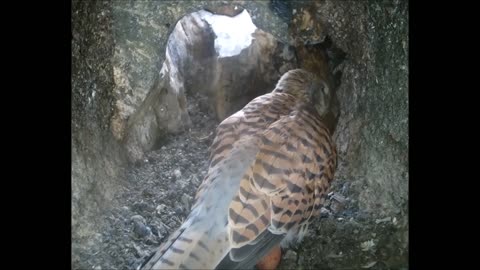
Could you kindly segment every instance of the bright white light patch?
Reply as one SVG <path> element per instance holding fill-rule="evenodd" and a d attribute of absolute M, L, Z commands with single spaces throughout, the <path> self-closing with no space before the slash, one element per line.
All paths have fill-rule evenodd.
<path fill-rule="evenodd" d="M 206 11 L 202 11 L 202 16 L 211 26 L 214 32 L 217 37 L 214 42 L 215 49 L 219 56 L 220 57 L 228 57 L 238 55 L 242 50 L 250 45 L 253 39 L 251 35 L 256 29 L 256 27 L 253 23 L 249 14 L 245 9 L 241 13 L 234 17 L 228 17 L 230 16 L 212 14 Z"/>

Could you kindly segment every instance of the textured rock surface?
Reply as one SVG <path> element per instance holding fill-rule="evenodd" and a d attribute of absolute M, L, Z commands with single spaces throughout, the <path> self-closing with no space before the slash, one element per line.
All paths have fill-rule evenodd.
<path fill-rule="evenodd" d="M 114 85 L 111 61 L 113 54 L 113 47 L 111 15 L 109 3 L 103 2 L 77 1 L 72 3 L 72 121 L 71 125 L 72 135 L 72 261 L 74 266 L 78 260 L 79 250 L 87 249 L 92 246 L 100 239 L 96 233 L 103 224 L 102 212 L 111 206 L 110 201 L 121 186 L 124 173 L 123 166 L 125 160 L 122 148 L 117 144 L 110 131 L 110 120 L 113 110 L 113 91 Z"/>
<path fill-rule="evenodd" d="M 348 54 L 346 61 L 342 65 L 342 83 L 337 93 L 340 101 L 341 115 L 335 136 L 339 152 L 339 171 L 332 191 L 347 197 L 344 209 L 331 215 L 314 226 L 312 234 L 297 251 L 298 256 L 293 264 L 286 262 L 284 268 L 338 269 L 351 268 L 391 269 L 408 268 L 408 78 L 408 4 L 404 1 L 319 1 L 291 7 L 296 10 L 295 22 L 291 30 L 299 39 L 314 42 L 323 35 L 321 31 L 326 31 L 336 45 Z M 304 31 L 305 21 L 313 31 Z"/>
<path fill-rule="evenodd" d="M 151 150 L 168 133 L 177 133 L 188 128 L 191 124 L 186 108 L 186 93 L 194 94 L 199 92 L 203 97 L 203 107 L 221 120 L 238 110 L 255 97 L 270 91 L 280 76 L 286 71 L 295 67 L 295 57 L 290 47 L 279 42 L 270 34 L 256 28 L 246 10 L 234 13 L 232 17 L 201 10 L 183 16 L 175 25 L 168 39 L 163 66 L 157 76 L 151 90 L 138 106 L 131 102 L 127 105 L 120 98 L 116 104 L 121 104 L 121 108 L 117 106 L 117 113 L 114 117 L 114 132 L 120 140 L 124 137 L 129 157 L 132 162 L 142 160 L 145 152 Z M 117 81 L 122 82 L 117 90 L 121 88 L 125 102 L 130 101 L 132 96 L 125 94 L 126 81 L 136 81 L 131 78 L 116 74 Z M 144 89 L 139 86 L 137 92 L 133 92 L 140 100 Z M 141 77 L 137 79 L 150 81 L 150 77 Z M 131 58 L 134 62 L 135 56 L 118 62 L 124 63 Z M 228 13 L 224 9 L 216 12 Z M 131 112 L 128 117 L 124 112 Z"/>
<path fill-rule="evenodd" d="M 126 1 L 116 1 L 112 8 L 112 31 L 115 45 L 113 61 L 114 78 L 115 86 L 114 91 L 115 103 L 112 128 L 115 136 L 118 140 L 123 140 L 125 137 L 129 119 L 141 106 L 150 90 L 154 88 L 159 79 L 159 72 L 166 57 L 167 39 L 183 16 L 204 8 L 223 14 L 236 14 L 226 12 L 220 8 L 225 6 L 226 1 Z M 261 1 L 254 2 L 246 1 L 231 1 L 232 4 L 238 3 L 251 7 L 249 11 L 252 16 L 253 21 L 261 26 L 265 25 L 265 22 L 277 23 L 286 29 L 286 24 L 274 16 L 272 12 L 268 7 L 267 2 Z M 279 35 L 277 30 L 272 32 L 278 39 Z M 273 27 L 261 28 L 268 32 Z"/>
<path fill-rule="evenodd" d="M 117 1 L 110 10 L 109 3 L 73 3 L 72 133 L 72 206 L 74 225 L 71 235 L 80 240 L 73 250 L 75 269 L 122 269 L 134 267 L 145 256 L 161 243 L 186 215 L 195 190 L 207 167 L 205 160 L 212 130 L 222 117 L 250 98 L 244 89 L 235 90 L 229 99 L 236 103 L 219 113 L 217 92 L 200 84 L 203 76 L 222 75 L 210 66 L 226 68 L 237 64 L 236 60 L 226 58 L 214 64 L 206 60 L 203 71 L 197 66 L 186 65 L 195 76 L 184 84 L 184 107 L 168 81 L 161 80 L 160 71 L 166 58 L 167 38 L 183 15 L 207 7 L 216 12 L 233 12 L 221 8 L 224 1 L 155 1 L 149 2 Z M 248 10 L 255 25 L 262 31 L 257 43 L 268 48 L 283 48 L 273 41 L 293 42 L 297 40 L 316 43 L 329 35 L 334 44 L 347 53 L 347 58 L 339 67 L 343 74 L 338 96 L 340 103 L 341 115 L 335 136 L 339 152 L 339 168 L 333 190 L 335 194 L 325 207 L 323 217 L 312 227 L 312 231 L 303 244 L 288 251 L 280 265 L 280 269 L 404 269 L 408 267 L 408 7 L 406 1 L 303 1 L 273 9 L 267 1 L 234 1 Z M 112 137 L 117 138 L 123 147 L 128 146 L 129 138 L 137 138 L 132 145 L 140 146 L 138 152 L 144 161 L 139 167 L 128 168 L 128 184 L 120 184 L 113 175 L 120 176 L 121 152 Z M 274 78 L 290 53 L 277 51 L 269 56 L 282 55 L 281 64 L 275 63 L 273 69 L 267 72 Z M 92 209 L 103 208 L 112 196 L 112 207 L 96 219 Z M 176 117 L 185 117 L 185 112 L 189 113 L 190 124 L 186 133 Z M 159 116 L 162 103 L 173 105 L 164 111 L 173 117 Z M 146 219 L 139 225 L 130 220 L 136 214 Z M 201 50 L 196 59 L 208 56 L 213 51 Z M 157 145 L 161 148 L 143 156 L 144 151 Z M 248 53 L 255 43 L 240 60 L 249 63 Z M 76 220 L 81 216 L 86 218 L 83 227 Z M 138 234 L 148 230 L 152 232 L 139 239 Z M 151 134 L 142 143 L 137 140 L 146 134 Z M 249 72 L 236 69 L 244 78 Z M 100 220 L 107 225 L 97 230 Z M 137 130 L 137 134 L 129 135 L 130 130 Z M 136 124 L 143 128 L 131 128 Z"/>
<path fill-rule="evenodd" d="M 192 94 L 197 93 L 203 94 L 206 98 L 204 105 L 218 120 L 222 120 L 238 110 L 255 97 L 271 90 L 280 76 L 287 70 L 295 67 L 295 57 L 290 48 L 280 43 L 270 34 L 255 28 L 246 9 L 234 17 L 214 15 L 207 11 L 201 11 L 190 14 L 181 19 L 172 33 L 172 41 L 168 46 L 169 51 L 175 50 L 178 69 L 180 74 L 185 74 L 179 79 L 185 81 L 185 91 Z M 243 32 L 242 29 L 253 27 L 247 32 Z M 184 52 L 179 50 L 179 48 L 185 48 Z M 247 37 L 251 40 L 243 41 Z"/>

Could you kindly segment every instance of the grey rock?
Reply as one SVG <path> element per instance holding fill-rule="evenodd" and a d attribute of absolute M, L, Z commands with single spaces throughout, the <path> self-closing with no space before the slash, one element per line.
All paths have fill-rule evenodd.
<path fill-rule="evenodd" d="M 151 229 L 147 226 L 145 224 L 145 220 L 142 216 L 138 215 L 136 215 L 131 218 L 133 225 L 133 230 L 132 230 L 135 236 L 139 238 L 144 238 L 149 236 L 152 234 Z"/>
<path fill-rule="evenodd" d="M 190 202 L 192 199 L 190 196 L 184 193 L 183 195 L 182 193 L 181 201 L 183 205 L 184 209 L 189 210 L 190 208 Z"/>
<path fill-rule="evenodd" d="M 140 215 L 135 215 L 131 217 L 130 220 L 134 222 L 136 222 L 145 223 L 146 221 L 144 217 Z"/>
<path fill-rule="evenodd" d="M 174 176 L 177 178 L 175 179 L 179 179 L 182 175 L 181 171 L 179 169 L 175 169 L 174 172 Z"/>

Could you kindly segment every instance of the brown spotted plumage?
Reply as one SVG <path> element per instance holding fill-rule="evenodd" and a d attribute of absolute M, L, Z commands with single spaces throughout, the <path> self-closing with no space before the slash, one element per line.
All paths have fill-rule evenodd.
<path fill-rule="evenodd" d="M 271 250 L 278 248 L 278 244 L 285 244 L 302 238 L 313 218 L 318 216 L 326 194 L 333 179 L 336 166 L 336 151 L 331 136 L 332 127 L 325 116 L 331 112 L 332 94 L 328 81 L 304 70 L 298 69 L 290 71 L 283 75 L 272 92 L 254 99 L 241 110 L 223 121 L 218 127 L 211 149 L 209 170 L 197 193 L 192 211 L 184 223 L 142 268 L 145 269 L 240 269 L 251 268 Z"/>

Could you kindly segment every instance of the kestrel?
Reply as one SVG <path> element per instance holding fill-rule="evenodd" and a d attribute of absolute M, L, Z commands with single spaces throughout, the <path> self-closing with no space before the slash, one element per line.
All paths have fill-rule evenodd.
<path fill-rule="evenodd" d="M 335 146 L 331 136 L 333 128 L 327 119 L 332 105 L 333 90 L 327 80 L 303 69 L 295 69 L 287 72 L 281 77 L 272 92 L 255 98 L 242 109 L 221 122 L 216 131 L 216 136 L 210 148 L 210 163 L 208 172 L 197 192 L 191 212 L 185 221 L 144 265 L 142 269 L 252 269 L 259 261 L 280 244 L 286 246 L 293 241 L 301 241 L 313 217 L 319 216 L 322 205 L 334 176 L 337 160 Z"/>

